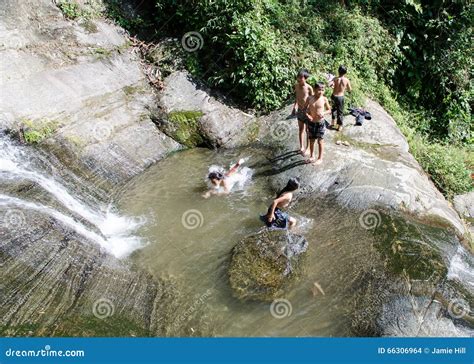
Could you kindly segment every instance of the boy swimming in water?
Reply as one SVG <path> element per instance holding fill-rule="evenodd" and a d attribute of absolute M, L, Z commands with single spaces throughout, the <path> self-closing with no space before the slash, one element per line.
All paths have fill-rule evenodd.
<path fill-rule="evenodd" d="M 308 71 L 303 69 L 298 72 L 297 81 L 294 87 L 296 96 L 296 100 L 292 110 L 292 114 L 296 114 L 297 116 L 299 131 L 299 141 L 300 153 L 304 156 L 307 152 L 308 144 L 305 148 L 304 141 L 308 139 L 305 137 L 306 125 L 307 121 L 306 114 L 305 105 L 309 96 L 313 95 L 313 90 L 311 86 L 306 82 L 310 75 Z"/>
<path fill-rule="evenodd" d="M 323 117 L 331 112 L 328 100 L 324 95 L 325 85 L 321 82 L 317 82 L 314 90 L 315 94 L 308 99 L 307 106 L 308 132 L 310 143 L 310 157 L 307 161 L 307 163 L 311 163 L 315 165 L 322 163 L 324 147 L 324 135 L 327 121 Z M 315 161 L 314 152 L 314 146 L 316 138 L 318 141 L 318 157 Z"/>
<path fill-rule="evenodd" d="M 332 120 L 331 127 L 336 129 L 336 119 L 338 124 L 337 130 L 342 131 L 344 115 L 343 116 L 344 106 L 344 96 L 346 88 L 348 92 L 352 91 L 351 83 L 345 76 L 347 72 L 346 67 L 341 65 L 338 70 L 339 75 L 340 76 L 334 79 L 333 92 L 331 98 L 333 104 L 332 109 Z"/>
<path fill-rule="evenodd" d="M 293 198 L 293 192 L 297 190 L 300 185 L 298 178 L 291 178 L 288 182 L 284 189 L 280 191 L 276 198 L 273 202 L 268 209 L 267 214 L 262 217 L 267 227 L 272 228 L 278 228 L 282 229 L 291 228 L 296 225 L 296 219 L 289 217 L 287 212 L 282 211 L 282 208 L 287 208 L 291 202 Z"/>
<path fill-rule="evenodd" d="M 212 185 L 212 189 L 206 192 L 203 196 L 204 198 L 208 198 L 212 195 L 228 194 L 232 188 L 233 184 L 228 178 L 236 173 L 241 165 L 244 163 L 244 159 L 240 159 L 237 163 L 230 168 L 229 171 L 225 172 L 213 171 L 208 174 L 208 179 Z"/>

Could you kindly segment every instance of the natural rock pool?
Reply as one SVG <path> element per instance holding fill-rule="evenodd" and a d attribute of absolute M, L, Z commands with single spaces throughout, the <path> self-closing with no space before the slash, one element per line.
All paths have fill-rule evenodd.
<path fill-rule="evenodd" d="M 190 313 L 182 312 L 177 315 L 204 315 L 208 324 L 207 330 L 197 327 L 193 328 L 205 335 L 230 336 L 342 336 L 358 334 L 371 334 L 370 330 L 363 332 L 376 311 L 380 310 L 384 299 L 407 292 L 396 287 L 399 279 L 387 272 L 387 266 L 392 260 L 384 249 L 392 250 L 394 232 L 386 227 L 388 246 L 383 246 L 380 237 L 385 224 L 394 224 L 390 217 L 375 213 L 371 218 L 381 221 L 363 222 L 360 215 L 323 199 L 317 205 L 298 198 L 290 211 L 301 224 L 294 230 L 307 238 L 309 246 L 303 272 L 282 298 L 282 302 L 277 306 L 262 302 L 242 302 L 235 298 L 229 284 L 228 270 L 232 248 L 244 237 L 261 229 L 263 225 L 257 216 L 265 212 L 275 193 L 269 186 L 267 176 L 272 167 L 268 150 L 248 148 L 244 150 L 222 151 L 217 152 L 203 149 L 196 149 L 176 153 L 154 166 L 117 192 L 116 200 L 121 211 L 128 215 L 145 216 L 149 222 L 137 233 L 148 243 L 130 257 L 139 268 L 149 271 L 155 276 L 170 275 L 182 282 Z M 209 165 L 215 164 L 226 166 L 242 156 L 249 157 L 248 166 L 254 170 L 254 178 L 244 190 L 234 192 L 227 196 L 214 196 L 206 200 L 201 196 L 206 190 L 205 176 Z M 436 264 L 417 268 L 413 262 L 399 262 L 399 272 L 407 269 L 407 280 L 411 273 L 423 286 L 432 287 L 439 281 L 441 273 L 421 271 L 428 269 L 437 270 Z M 425 227 L 414 240 L 424 236 L 434 239 L 439 232 Z M 377 233 L 369 224 L 377 224 Z M 299 156 L 292 156 L 294 161 L 301 160 Z M 361 313 L 361 305 L 367 305 Z"/>

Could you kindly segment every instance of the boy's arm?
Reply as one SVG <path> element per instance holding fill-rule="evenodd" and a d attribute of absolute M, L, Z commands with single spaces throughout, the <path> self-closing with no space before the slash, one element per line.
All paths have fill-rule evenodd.
<path fill-rule="evenodd" d="M 282 196 L 274 200 L 271 206 L 270 210 L 267 215 L 267 219 L 269 222 L 273 221 L 274 217 L 274 213 L 276 208 L 279 203 L 284 201 L 287 199 L 286 196 Z"/>
<path fill-rule="evenodd" d="M 322 114 L 325 115 L 332 113 L 331 112 L 331 107 L 327 98 L 325 96 L 325 105 L 326 111 Z"/>
<path fill-rule="evenodd" d="M 295 102 L 293 106 L 292 113 L 293 114 L 295 114 L 297 110 L 298 102 L 297 104 L 296 93 L 296 83 L 294 86 L 295 98 Z"/>
<path fill-rule="evenodd" d="M 352 92 L 352 87 L 350 81 L 348 80 L 347 88 L 348 92 Z"/>
<path fill-rule="evenodd" d="M 313 121 L 313 117 L 310 115 L 309 110 L 310 98 L 308 98 L 308 100 L 306 102 L 304 107 L 306 116 L 310 121 Z"/>
<path fill-rule="evenodd" d="M 242 159 L 240 159 L 236 164 L 232 166 L 226 174 L 226 176 L 230 176 L 232 174 L 236 172 L 240 165 L 241 166 L 243 164 L 244 160 Z"/>

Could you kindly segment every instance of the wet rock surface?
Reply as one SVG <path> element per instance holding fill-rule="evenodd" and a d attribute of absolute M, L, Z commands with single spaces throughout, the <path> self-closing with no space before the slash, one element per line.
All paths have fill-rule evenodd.
<path fill-rule="evenodd" d="M 302 187 L 299 197 L 316 201 L 322 197 L 332 199 L 338 204 L 361 211 L 377 206 L 389 210 L 398 211 L 446 226 L 454 227 L 460 238 L 464 235 L 465 229 L 456 212 L 449 205 L 443 196 L 436 188 L 408 150 L 406 141 L 396 126 L 392 118 L 376 102 L 368 101 L 366 109 L 372 113 L 373 118 L 362 126 L 354 126 L 355 118 L 347 115 L 345 119 L 346 126 L 342 132 L 326 130 L 324 160 L 320 166 L 305 165 L 304 159 L 295 152 L 298 148 L 296 119 L 288 118 L 292 107 L 285 108 L 269 115 L 262 120 L 259 137 L 263 143 L 273 147 L 274 152 L 270 159 L 272 166 L 265 173 L 270 177 L 276 191 L 285 184 L 291 176 L 300 176 Z M 350 146 L 336 144 L 337 140 L 349 141 Z"/>

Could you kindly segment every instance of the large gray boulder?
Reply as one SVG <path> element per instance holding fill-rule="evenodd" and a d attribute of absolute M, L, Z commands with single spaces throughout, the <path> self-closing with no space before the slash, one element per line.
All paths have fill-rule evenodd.
<path fill-rule="evenodd" d="M 459 214 L 465 221 L 471 235 L 471 244 L 474 239 L 474 191 L 468 193 L 460 195 L 456 195 L 453 200 L 453 204 L 455 209 Z"/>
<path fill-rule="evenodd" d="M 455 196 L 453 201 L 454 205 L 454 207 L 463 218 L 470 219 L 474 219 L 474 191 L 468 193 L 460 195 Z"/>
<path fill-rule="evenodd" d="M 95 180 L 106 189 L 131 178 L 170 152 L 180 148 L 179 144 L 158 130 L 150 119 L 151 111 L 156 105 L 156 99 L 141 68 L 139 59 L 121 29 L 99 18 L 87 20 L 68 21 L 51 0 L 32 0 L 20 1 L 7 0 L 0 3 L 0 55 L 2 59 L 0 67 L 0 127 L 16 129 L 23 127 L 27 135 L 40 135 L 38 143 L 59 158 L 76 173 L 87 180 Z"/>
<path fill-rule="evenodd" d="M 258 121 L 254 116 L 227 105 L 210 95 L 210 91 L 201 85 L 187 73 L 182 71 L 175 71 L 164 80 L 164 88 L 159 97 L 159 106 L 164 115 L 160 115 L 160 125 L 169 134 L 175 136 L 184 132 L 183 125 L 187 118 L 182 118 L 178 116 L 193 113 L 196 117 L 194 121 L 197 126 L 191 130 L 191 134 L 199 134 L 202 140 L 201 144 L 206 144 L 216 147 L 230 148 L 247 144 L 255 139 L 258 129 Z"/>
<path fill-rule="evenodd" d="M 323 163 L 319 166 L 305 165 L 301 157 L 293 155 L 285 156 L 285 152 L 298 149 L 298 144 L 296 120 L 287 118 L 292 108 L 288 107 L 269 115 L 262 120 L 259 137 L 265 144 L 274 147 L 273 158 L 284 156 L 275 161 L 272 170 L 267 173 L 273 176 L 272 181 L 276 190 L 285 184 L 290 177 L 299 175 L 303 187 L 300 194 L 300 198 L 318 200 L 322 197 L 332 199 L 340 205 L 362 211 L 378 206 L 384 209 L 398 211 L 454 229 L 459 236 L 465 235 L 465 228 L 458 215 L 435 186 L 408 150 L 408 144 L 396 125 L 392 117 L 376 102 L 368 100 L 366 108 L 373 116 L 372 120 L 366 122 L 361 126 L 356 126 L 352 116 L 346 116 L 346 127 L 342 133 L 326 130 L 325 139 L 325 154 Z M 349 146 L 336 143 L 338 141 L 347 142 Z"/>

